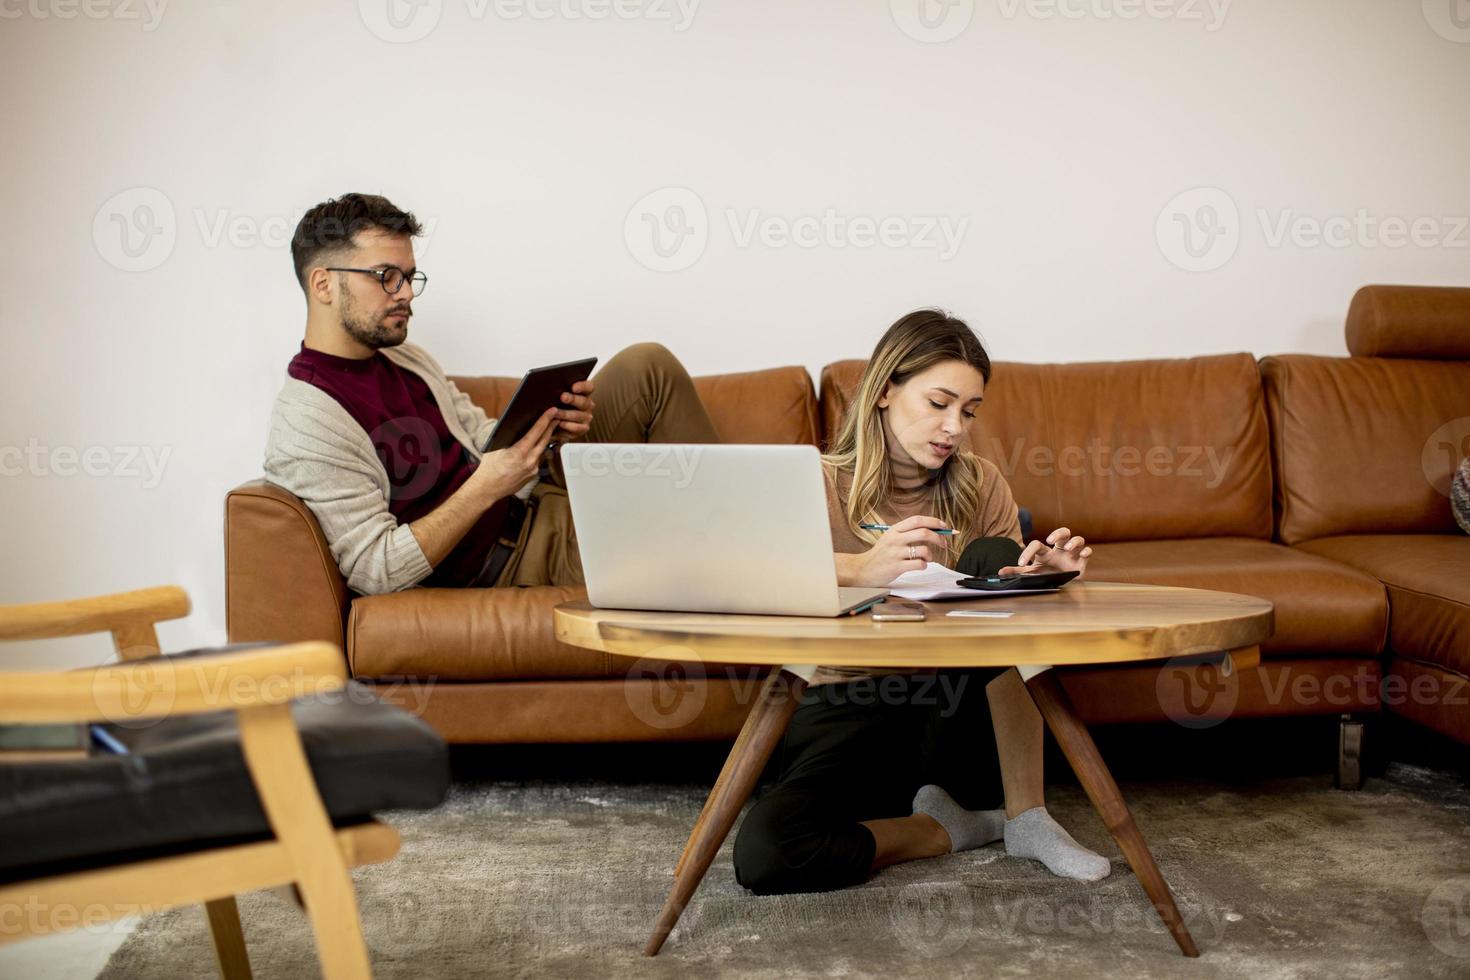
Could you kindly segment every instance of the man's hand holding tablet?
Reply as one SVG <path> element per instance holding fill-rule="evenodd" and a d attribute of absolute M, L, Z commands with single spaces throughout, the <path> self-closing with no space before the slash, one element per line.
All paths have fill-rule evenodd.
<path fill-rule="evenodd" d="M 592 417 L 594 383 L 588 379 L 598 359 L 589 358 L 581 360 L 532 369 L 524 377 L 492 432 L 484 450 L 486 454 L 511 447 L 519 442 L 532 428 L 549 407 L 555 410 L 556 425 L 551 434 L 575 438 L 588 433 Z"/>

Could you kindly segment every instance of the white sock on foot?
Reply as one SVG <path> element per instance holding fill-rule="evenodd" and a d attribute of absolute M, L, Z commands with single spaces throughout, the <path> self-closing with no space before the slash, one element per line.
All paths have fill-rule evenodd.
<path fill-rule="evenodd" d="M 1039 860 L 1055 875 L 1087 881 L 1097 881 L 1110 875 L 1111 866 L 1108 859 L 1081 846 L 1049 814 L 1044 807 L 1034 807 L 1005 822 L 1003 833 L 1007 853 L 1012 856 Z"/>
<path fill-rule="evenodd" d="M 927 814 L 943 827 L 951 840 L 953 853 L 982 846 L 1002 838 L 1004 822 L 1004 810 L 967 810 L 959 806 L 945 790 L 933 783 L 920 788 L 913 802 L 914 812 Z"/>

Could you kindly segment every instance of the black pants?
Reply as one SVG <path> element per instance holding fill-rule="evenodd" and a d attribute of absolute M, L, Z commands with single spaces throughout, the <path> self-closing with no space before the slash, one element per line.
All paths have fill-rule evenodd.
<path fill-rule="evenodd" d="M 778 757 L 778 778 L 743 819 L 733 848 L 737 882 L 760 895 L 833 890 L 867 880 L 875 851 L 875 839 L 860 821 L 911 815 L 913 795 L 923 784 L 938 783 L 968 810 L 1001 807 L 1004 796 L 985 686 L 1000 670 L 950 670 L 928 675 L 891 675 L 809 688 L 793 717 Z"/>

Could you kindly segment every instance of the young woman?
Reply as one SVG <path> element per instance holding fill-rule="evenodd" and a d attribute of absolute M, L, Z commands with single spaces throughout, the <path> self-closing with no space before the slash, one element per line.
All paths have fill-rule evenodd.
<path fill-rule="evenodd" d="M 1095 881 L 1110 873 L 1108 860 L 1078 845 L 1045 810 L 1042 783 L 1042 721 L 1015 669 L 876 673 L 844 668 L 820 668 L 792 720 L 779 757 L 780 776 L 746 816 L 737 835 L 734 858 L 737 881 L 760 894 L 830 890 L 860 883 L 885 865 L 977 847 L 1003 838 L 1009 855 L 1038 859 L 1057 875 Z M 881 587 L 932 560 L 953 567 L 967 544 L 982 537 L 1006 537 L 1022 545 L 1016 503 L 998 468 L 962 448 L 992 371 L 984 346 L 966 324 L 938 310 L 919 310 L 900 319 L 881 337 L 825 464 L 828 502 L 840 584 Z M 1083 538 L 1061 528 L 1025 546 L 1017 565 L 1000 570 L 1006 574 L 1085 569 L 1091 551 Z M 882 534 L 861 528 L 866 523 L 890 525 Z"/>

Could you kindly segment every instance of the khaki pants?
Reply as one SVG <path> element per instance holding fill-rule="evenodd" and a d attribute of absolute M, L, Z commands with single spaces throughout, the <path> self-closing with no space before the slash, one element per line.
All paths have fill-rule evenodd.
<path fill-rule="evenodd" d="M 718 436 L 685 368 L 667 349 L 658 344 L 646 343 L 628 347 L 609 360 L 593 379 L 595 384 L 593 420 L 585 441 L 595 443 L 718 443 Z M 532 493 L 516 549 L 496 583 L 497 587 L 545 585 L 581 585 L 585 580 L 559 458 L 553 464 L 551 478 L 539 483 Z"/>

